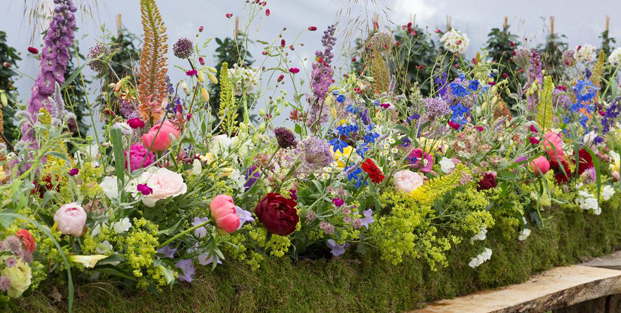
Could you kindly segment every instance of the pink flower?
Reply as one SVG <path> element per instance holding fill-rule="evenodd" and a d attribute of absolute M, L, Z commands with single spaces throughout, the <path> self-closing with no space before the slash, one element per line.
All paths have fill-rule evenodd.
<path fill-rule="evenodd" d="M 87 216 L 85 210 L 80 206 L 75 203 L 70 203 L 62 206 L 57 210 L 54 216 L 54 222 L 57 223 L 57 228 L 62 234 L 76 236 L 74 237 L 82 236 Z"/>
<path fill-rule="evenodd" d="M 433 165 L 433 156 L 428 153 L 424 153 L 422 149 L 418 148 L 413 150 L 409 157 L 411 165 L 415 169 L 420 169 L 421 172 L 431 172 Z"/>
<path fill-rule="evenodd" d="M 265 12 L 266 17 L 267 16 L 270 16 L 271 11 L 269 10 L 271 9 L 267 9 Z"/>
<path fill-rule="evenodd" d="M 529 137 L 529 140 L 531 144 L 535 145 L 540 143 L 540 141 L 536 138 L 534 136 L 530 136 L 532 137 Z"/>
<path fill-rule="evenodd" d="M 294 74 L 300 73 L 298 72 L 301 71 L 297 68 L 293 67 L 289 69 L 289 73 L 290 72 Z"/>
<path fill-rule="evenodd" d="M 212 201 L 210 205 L 212 216 L 216 223 L 219 228 L 230 234 L 234 232 L 239 228 L 240 224 L 240 216 L 236 214 L 235 203 L 234 205 L 232 197 L 225 195 L 217 195 Z"/>
<path fill-rule="evenodd" d="M 337 207 L 341 207 L 344 203 L 344 201 L 342 199 L 338 198 L 333 198 L 332 200 L 333 204 Z"/>
<path fill-rule="evenodd" d="M 29 52 L 36 55 L 37 53 L 38 55 L 39 51 L 37 48 L 32 47 L 28 47 L 27 51 L 28 49 L 28 53 Z"/>
<path fill-rule="evenodd" d="M 405 193 L 410 193 L 415 190 L 419 187 L 423 185 L 424 182 L 422 177 L 417 173 L 407 170 L 403 170 L 394 174 L 393 179 L 394 185 L 397 190 Z"/>
<path fill-rule="evenodd" d="M 141 120 L 138 118 L 132 118 L 134 119 L 129 119 L 127 122 L 128 124 L 132 129 L 136 129 L 141 128 L 145 126 L 145 123 Z"/>
<path fill-rule="evenodd" d="M 193 76 L 197 76 L 198 73 L 196 69 L 193 69 L 188 71 L 187 70 L 186 75 L 191 77 Z"/>
<path fill-rule="evenodd" d="M 172 141 L 170 134 L 177 138 L 179 137 L 179 132 L 172 123 L 167 120 L 160 127 L 159 123 L 150 129 L 148 133 L 143 135 L 142 138 L 143 145 L 148 148 L 152 151 L 163 151 L 167 149 L 170 145 Z"/>
<path fill-rule="evenodd" d="M 532 171 L 538 174 L 541 172 L 542 174 L 546 174 L 550 169 L 550 164 L 548 160 L 543 156 L 541 156 L 531 161 L 530 166 Z"/>
<path fill-rule="evenodd" d="M 129 165 L 132 171 L 147 167 L 153 163 L 155 159 L 154 154 L 146 149 L 143 145 L 139 144 L 135 144 L 130 147 L 129 154 L 129 158 L 126 150 L 125 153 L 125 168 L 128 169 L 128 158 L 129 160 Z"/>
<path fill-rule="evenodd" d="M 564 153 L 562 147 L 562 141 L 560 137 L 556 134 L 552 132 L 545 133 L 545 138 L 543 144 L 544 150 L 548 155 L 550 159 L 554 161 L 561 162 L 565 159 L 563 157 Z"/>
<path fill-rule="evenodd" d="M 165 168 L 157 168 L 156 170 L 144 172 L 139 178 L 139 183 L 147 185 L 152 191 L 148 196 L 143 197 L 142 202 L 149 207 L 154 207 L 157 201 L 160 200 L 178 196 L 187 192 L 187 185 L 185 184 L 181 175 Z M 146 188 L 143 188 L 146 192 Z"/>

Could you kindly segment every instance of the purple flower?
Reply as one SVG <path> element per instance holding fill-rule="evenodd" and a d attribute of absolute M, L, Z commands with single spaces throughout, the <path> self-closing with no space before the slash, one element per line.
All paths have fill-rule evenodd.
<path fill-rule="evenodd" d="M 252 222 L 255 220 L 252 216 L 252 213 L 248 211 L 244 210 L 240 207 L 239 206 L 235 206 L 236 212 L 236 214 L 240 216 L 240 225 L 238 229 L 239 229 L 247 222 Z"/>
<path fill-rule="evenodd" d="M 14 267 L 17 263 L 17 259 L 13 257 L 8 257 L 10 258 L 6 259 L 5 264 L 8 268 L 10 268 Z"/>
<path fill-rule="evenodd" d="M 334 56 L 333 47 L 336 41 L 336 37 L 334 35 L 336 29 L 335 25 L 331 25 L 324 33 L 322 40 L 322 44 L 324 47 L 324 51 L 316 51 L 316 61 L 312 64 L 311 79 L 311 86 L 313 93 L 312 98 L 311 96 L 307 97 L 310 104 L 310 113 L 306 124 L 310 126 L 317 122 L 322 123 L 328 120 L 328 110 L 322 109 L 325 97 L 328 93 L 330 85 L 334 82 L 333 77 L 334 71 L 331 66 L 331 61 Z"/>
<path fill-rule="evenodd" d="M 135 144 L 130 147 L 129 154 L 129 165 L 132 171 L 147 167 L 153 163 L 155 159 L 153 152 L 151 152 L 141 144 Z M 125 168 L 128 168 L 128 155 L 127 150 L 125 150 Z"/>
<path fill-rule="evenodd" d="M 161 254 L 163 254 L 165 257 L 173 259 L 175 254 L 177 250 L 176 248 L 172 248 L 168 245 L 167 245 L 156 251 Z"/>
<path fill-rule="evenodd" d="M 181 59 L 186 59 L 190 57 L 192 55 L 193 51 L 193 43 L 190 39 L 186 38 L 180 38 L 173 46 L 173 52 L 175 56 Z"/>
<path fill-rule="evenodd" d="M 363 212 L 364 218 L 358 219 L 361 221 L 361 225 L 359 226 L 364 226 L 368 229 L 369 228 L 369 224 L 373 223 L 374 221 L 373 213 L 371 209 L 368 209 Z"/>
<path fill-rule="evenodd" d="M 331 145 L 325 140 L 315 137 L 310 137 L 298 143 L 295 153 L 297 155 L 302 155 L 300 169 L 303 172 L 312 172 L 322 167 L 330 165 L 334 160 Z"/>
<path fill-rule="evenodd" d="M 192 259 L 183 259 L 185 260 L 178 261 L 176 264 L 177 267 L 182 270 L 183 274 L 178 276 L 179 281 L 181 281 L 192 282 L 193 276 L 195 272 L 195 270 Z"/>
<path fill-rule="evenodd" d="M 79 171 L 79 169 L 75 168 L 74 168 L 69 171 L 69 175 L 72 176 L 78 175 Z"/>
<path fill-rule="evenodd" d="M 297 201 L 298 197 L 297 196 L 297 190 L 293 189 L 290 189 L 289 191 L 289 195 L 292 200 Z"/>
<path fill-rule="evenodd" d="M 259 170 L 256 168 L 258 167 L 254 165 L 246 169 L 245 174 L 246 182 L 244 185 L 245 191 L 249 190 L 260 177 L 261 176 Z"/>
<path fill-rule="evenodd" d="M 524 162 L 528 159 L 527 156 L 522 156 L 518 158 L 515 161 L 515 163 L 520 163 Z"/>
<path fill-rule="evenodd" d="M 194 235 L 198 238 L 202 238 L 206 236 L 207 232 L 206 228 L 204 227 L 200 227 L 194 230 Z M 195 217 L 193 221 L 192 226 L 196 226 L 203 223 L 207 222 L 209 220 L 207 217 L 201 218 Z"/>
<path fill-rule="evenodd" d="M 446 101 L 441 98 L 425 98 L 424 101 L 427 115 L 432 119 L 443 116 L 451 112 L 450 107 Z"/>
<path fill-rule="evenodd" d="M 213 263 L 213 257 L 209 254 L 211 253 L 205 252 L 207 253 L 200 254 L 198 257 L 199 264 L 205 266 Z M 217 258 L 215 259 L 217 260 L 216 263 L 218 264 L 222 264 L 221 260 Z"/>
<path fill-rule="evenodd" d="M 153 193 L 153 189 L 151 188 L 146 184 L 138 184 L 137 186 L 137 190 L 143 194 L 145 196 L 147 196 Z"/>
<path fill-rule="evenodd" d="M 337 257 L 345 253 L 345 247 L 346 249 L 349 245 L 349 243 L 345 243 L 341 245 L 336 244 L 336 243 L 333 239 L 329 239 L 328 241 L 327 239 L 327 246 L 332 250 L 330 251 L 334 257 Z"/>
<path fill-rule="evenodd" d="M 8 291 L 10 288 L 11 282 L 9 278 L 5 276 L 0 276 L 0 291 Z"/>
<path fill-rule="evenodd" d="M 333 198 L 332 200 L 333 204 L 337 207 L 341 207 L 344 203 L 344 201 L 342 199 L 338 198 Z"/>

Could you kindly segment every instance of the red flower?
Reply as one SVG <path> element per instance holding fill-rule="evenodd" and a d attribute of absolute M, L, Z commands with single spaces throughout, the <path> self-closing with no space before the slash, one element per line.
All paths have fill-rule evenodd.
<path fill-rule="evenodd" d="M 193 76 L 197 76 L 198 73 L 196 69 L 193 69 L 188 71 L 187 70 L 186 75 L 191 77 Z"/>
<path fill-rule="evenodd" d="M 455 130 L 459 130 L 461 126 L 459 124 L 452 122 L 454 121 L 450 121 L 449 120 L 448 125 Z"/>
<path fill-rule="evenodd" d="M 299 217 L 295 208 L 297 204 L 295 200 L 288 199 L 277 193 L 268 193 L 257 205 L 255 208 L 255 214 L 257 215 L 258 219 L 267 229 L 270 233 L 282 236 L 286 236 L 294 232 L 299 221 Z"/>
<path fill-rule="evenodd" d="M 296 50 L 295 49 L 294 45 L 290 45 L 289 49 L 290 47 L 290 50 L 294 51 L 292 50 Z"/>
<path fill-rule="evenodd" d="M 286 45 L 286 43 L 285 39 L 281 39 L 281 46 L 283 49 Z"/>
<path fill-rule="evenodd" d="M 533 136 L 529 137 L 529 140 L 531 144 L 536 145 L 540 143 L 540 141 Z"/>
<path fill-rule="evenodd" d="M 204 66 L 205 64 L 204 58 L 203 57 L 199 57 L 199 63 Z"/>
<path fill-rule="evenodd" d="M 482 178 L 478 185 L 477 190 L 479 191 L 494 188 L 497 186 L 496 176 L 492 173 L 485 173 Z"/>
<path fill-rule="evenodd" d="M 479 132 L 483 132 L 484 128 L 481 126 L 474 126 L 475 129 Z"/>
<path fill-rule="evenodd" d="M 582 174 L 584 172 L 588 169 L 594 166 L 591 154 L 584 149 L 582 149 L 578 151 L 579 157 L 579 163 L 577 168 L 578 172 L 578 174 Z"/>
<path fill-rule="evenodd" d="M 530 131 L 536 133 L 538 132 L 534 125 L 532 123 L 529 128 Z"/>
<path fill-rule="evenodd" d="M 301 71 L 297 68 L 293 67 L 289 69 L 289 73 L 290 72 L 294 74 L 300 73 L 298 72 Z"/>
<path fill-rule="evenodd" d="M 352 62 L 356 62 L 357 60 L 358 59 L 354 56 L 353 58 L 352 56 Z"/>
<path fill-rule="evenodd" d="M 268 9 L 265 11 L 265 15 L 267 16 L 270 16 L 271 12 L 270 9 Z"/>
<path fill-rule="evenodd" d="M 141 128 L 145 126 L 145 123 L 141 120 L 138 118 L 134 118 L 127 121 L 128 125 L 133 129 L 136 129 Z"/>
<path fill-rule="evenodd" d="M 317 29 L 317 27 L 315 26 L 309 26 L 308 29 L 310 31 L 316 31 Z"/>
<path fill-rule="evenodd" d="M 562 161 L 560 165 L 556 159 L 552 160 L 550 160 L 550 168 L 554 170 L 555 175 L 555 179 L 556 179 L 558 184 L 560 185 L 569 181 L 571 175 L 571 171 L 569 167 L 569 166 L 565 160 Z M 563 166 L 561 170 L 561 165 Z"/>
<path fill-rule="evenodd" d="M 203 32 L 204 30 L 204 26 L 200 26 L 199 28 L 199 32 Z"/>
<path fill-rule="evenodd" d="M 27 48 L 28 52 L 29 52 L 36 55 L 37 53 L 38 55 L 39 51 L 37 48 L 31 47 L 29 47 Z"/>
<path fill-rule="evenodd" d="M 385 177 L 383 173 L 371 159 L 366 159 L 361 165 L 362 170 L 366 172 L 373 183 L 377 184 L 382 182 L 383 181 Z"/>
<path fill-rule="evenodd" d="M 277 82 L 281 82 L 284 78 L 284 74 L 283 76 L 282 74 L 278 77 Z"/>
<path fill-rule="evenodd" d="M 230 19 L 233 15 L 232 13 L 228 13 L 227 12 L 226 17 Z"/>
<path fill-rule="evenodd" d="M 21 230 L 17 231 L 15 235 L 22 240 L 22 242 L 24 245 L 27 251 L 31 252 L 31 253 L 35 251 L 36 245 L 34 239 L 27 229 L 19 229 Z"/>

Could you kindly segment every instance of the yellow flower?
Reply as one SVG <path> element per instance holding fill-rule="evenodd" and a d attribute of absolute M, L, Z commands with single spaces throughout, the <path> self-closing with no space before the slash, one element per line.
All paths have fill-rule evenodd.
<path fill-rule="evenodd" d="M 234 170 L 233 168 L 229 167 L 223 167 L 221 171 L 220 177 L 230 177 Z"/>
<path fill-rule="evenodd" d="M 8 296 L 12 298 L 17 298 L 21 296 L 23 292 L 30 288 L 32 275 L 30 266 L 26 263 L 22 262 L 21 259 L 18 259 L 16 264 L 12 267 L 5 266 L 0 275 L 7 277 L 10 281 L 10 286 L 7 292 Z"/>
<path fill-rule="evenodd" d="M 205 162 L 208 163 L 208 164 L 213 162 L 213 157 L 211 153 L 207 153 L 204 155 L 202 155 L 198 158 L 200 158 L 201 162 Z"/>
<path fill-rule="evenodd" d="M 79 263 L 83 265 L 87 268 L 93 268 L 97 263 L 99 261 L 108 257 L 109 256 L 103 255 L 72 255 L 68 257 L 69 260 L 75 263 Z"/>
<path fill-rule="evenodd" d="M 611 171 L 615 171 L 619 172 L 619 171 L 621 167 L 621 159 L 620 155 L 616 152 L 615 151 L 611 151 L 610 153 L 611 155 L 612 163 L 610 166 Z"/>
<path fill-rule="evenodd" d="M 336 167 L 341 170 L 345 168 L 345 164 L 355 150 L 352 146 L 347 146 L 349 147 L 344 148 L 342 153 L 338 150 L 332 154 L 337 163 Z M 333 150 L 334 152 L 334 148 L 332 148 Z"/>

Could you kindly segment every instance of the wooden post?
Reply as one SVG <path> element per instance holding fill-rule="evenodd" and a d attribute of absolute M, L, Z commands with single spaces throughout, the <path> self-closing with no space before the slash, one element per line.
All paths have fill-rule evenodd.
<path fill-rule="evenodd" d="M 610 21 L 609 15 L 606 15 L 606 19 L 605 28 L 606 31 L 609 31 L 609 27 Z"/>
<path fill-rule="evenodd" d="M 508 25 L 508 18 L 506 15 L 504 18 L 503 25 L 503 29 L 506 29 Z"/>
<path fill-rule="evenodd" d="M 550 33 L 553 34 L 554 34 L 554 16 L 550 16 Z"/>
<path fill-rule="evenodd" d="M 239 18 L 237 15 L 235 18 L 235 25 L 234 36 L 236 42 L 238 37 L 239 31 Z"/>
<path fill-rule="evenodd" d="M 446 31 L 450 31 L 452 29 L 451 22 L 451 18 L 448 14 L 447 16 L 446 19 Z"/>
<path fill-rule="evenodd" d="M 116 18 L 117 33 L 117 37 L 119 37 L 121 35 L 122 25 L 123 27 L 122 20 L 122 15 L 120 14 L 118 14 Z"/>

